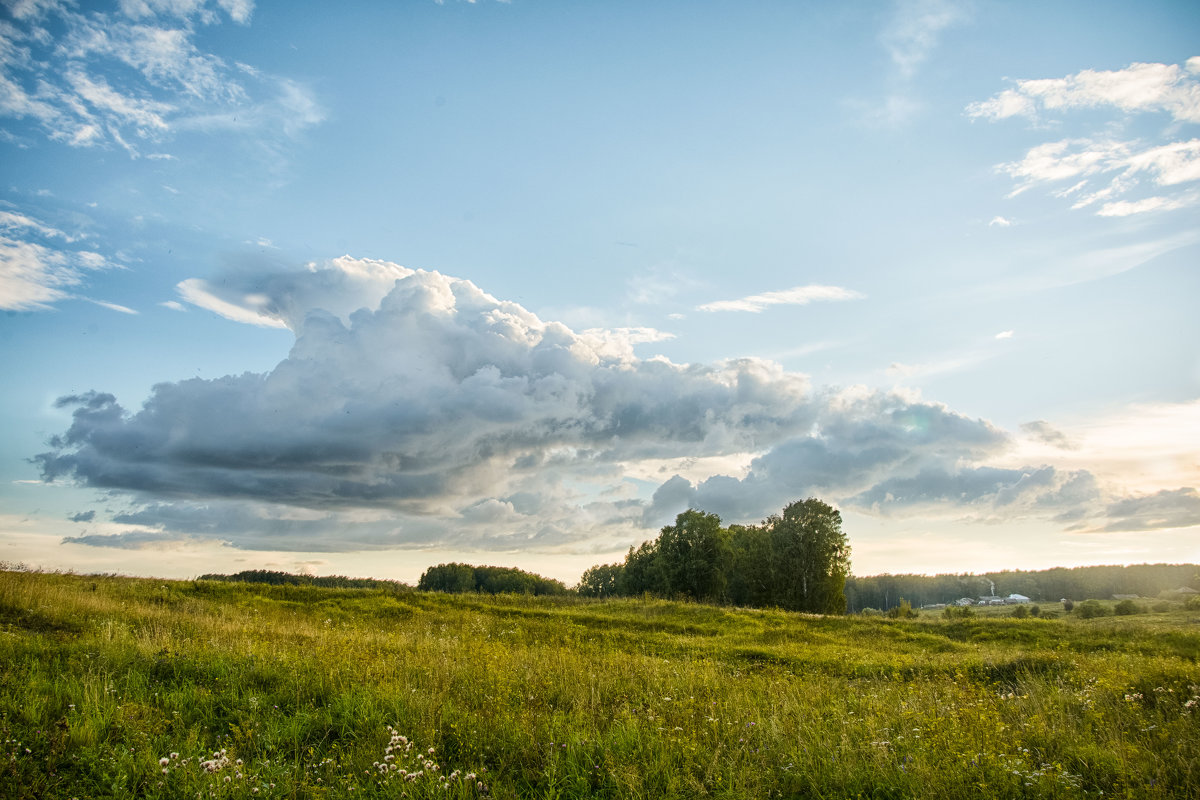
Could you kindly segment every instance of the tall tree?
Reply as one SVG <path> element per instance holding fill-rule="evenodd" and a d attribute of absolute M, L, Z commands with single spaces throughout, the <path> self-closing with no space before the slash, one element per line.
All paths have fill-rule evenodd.
<path fill-rule="evenodd" d="M 850 545 L 841 527 L 841 513 L 820 500 L 810 498 L 789 504 L 780 515 L 772 515 L 763 523 L 769 534 L 772 555 L 771 568 L 775 602 L 785 608 L 816 613 L 843 614 L 846 606 L 844 589 L 849 570 Z"/>
<path fill-rule="evenodd" d="M 585 597 L 610 597 L 619 595 L 625 566 L 619 563 L 592 566 L 581 575 L 578 587 L 578 593 Z"/>
<path fill-rule="evenodd" d="M 646 593 L 665 595 L 668 590 L 658 551 L 657 540 L 643 542 L 636 550 L 632 547 L 628 550 L 623 570 L 619 578 L 619 593 L 628 596 L 634 596 Z"/>
<path fill-rule="evenodd" d="M 750 526 L 730 525 L 729 532 L 731 555 L 727 569 L 728 581 L 728 600 L 735 605 L 749 607 L 766 607 L 774 604 L 771 543 L 768 530 L 762 526 Z"/>
<path fill-rule="evenodd" d="M 720 518 L 715 514 L 690 509 L 679 514 L 674 525 L 662 528 L 658 542 L 658 553 L 664 569 L 668 595 L 683 595 L 697 600 L 716 601 L 724 598 L 726 582 L 725 569 L 728 561 L 729 549 L 727 532 L 722 529 Z"/>

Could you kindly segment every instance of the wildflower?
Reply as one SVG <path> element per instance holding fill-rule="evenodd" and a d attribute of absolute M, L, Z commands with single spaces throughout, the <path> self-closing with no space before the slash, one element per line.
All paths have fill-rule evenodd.
<path fill-rule="evenodd" d="M 159 764 L 162 768 L 169 764 L 170 760 L 167 756 L 159 759 Z"/>

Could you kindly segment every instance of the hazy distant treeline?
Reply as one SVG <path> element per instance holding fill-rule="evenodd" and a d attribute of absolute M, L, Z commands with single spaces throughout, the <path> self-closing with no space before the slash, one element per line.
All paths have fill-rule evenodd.
<path fill-rule="evenodd" d="M 220 581 L 254 583 L 273 585 L 297 585 L 336 588 L 385 589 L 392 590 L 411 590 L 410 586 L 398 581 L 363 578 L 354 578 L 343 576 L 315 576 L 263 570 L 248 570 L 229 575 L 211 573 L 199 576 L 198 580 L 216 580 Z"/>
<path fill-rule="evenodd" d="M 1075 600 L 1092 598 L 1107 599 L 1119 594 L 1152 597 L 1184 587 L 1200 589 L 1200 564 L 1144 564 L 1128 566 L 1095 566 L 1071 568 L 1056 568 L 1039 571 L 1001 571 L 977 575 L 963 574 L 919 575 L 903 574 L 848 578 L 845 588 L 848 611 L 852 613 L 868 608 L 884 610 L 898 606 L 902 597 L 915 607 L 928 604 L 951 603 L 965 596 L 974 599 L 994 593 L 1002 597 L 1016 593 L 1037 601 L 1057 601 L 1063 598 Z"/>

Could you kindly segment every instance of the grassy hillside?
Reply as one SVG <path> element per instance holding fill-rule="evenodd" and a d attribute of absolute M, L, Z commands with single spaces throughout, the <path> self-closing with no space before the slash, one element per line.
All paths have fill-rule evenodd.
<path fill-rule="evenodd" d="M 1200 785 L 1200 612 L 1184 610 L 1093 619 L 826 618 L 655 601 L 448 595 L 396 591 L 169 581 L 2 572 L 0 576 L 0 797 L 59 798 L 333 797 L 873 797 L 1198 797 Z"/>

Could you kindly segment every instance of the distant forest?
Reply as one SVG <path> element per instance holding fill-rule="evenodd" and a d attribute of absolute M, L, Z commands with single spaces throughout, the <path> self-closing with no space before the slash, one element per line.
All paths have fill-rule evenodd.
<path fill-rule="evenodd" d="M 846 583 L 847 612 L 854 613 L 869 608 L 887 610 L 898 606 L 902 598 L 909 601 L 914 608 L 929 604 L 952 603 L 963 597 L 975 599 L 994 593 L 1002 597 L 1016 593 L 1037 601 L 1055 602 L 1061 599 L 1111 599 L 1113 595 L 1135 595 L 1141 597 L 1154 597 L 1183 588 L 1200 589 L 1200 564 L 1144 564 L 1128 566 L 1095 566 L 1071 568 L 1056 568 L 1039 571 L 1001 571 L 976 575 L 964 574 L 918 575 L 904 574 L 849 578 Z"/>
<path fill-rule="evenodd" d="M 201 575 L 196 580 L 207 580 L 275 585 L 289 585 L 312 586 L 331 588 L 379 589 L 410 591 L 411 587 L 398 581 L 363 578 L 354 578 L 343 576 L 315 576 L 263 570 L 248 570 L 229 575 L 212 573 Z"/>

